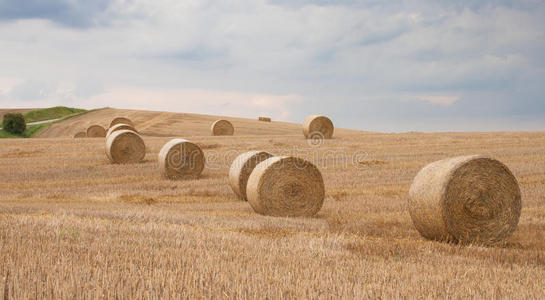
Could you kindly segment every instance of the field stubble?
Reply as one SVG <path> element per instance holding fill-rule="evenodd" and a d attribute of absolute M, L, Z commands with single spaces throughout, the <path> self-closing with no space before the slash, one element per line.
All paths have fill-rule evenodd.
<path fill-rule="evenodd" d="M 162 178 L 157 165 L 157 153 L 168 138 L 145 137 L 147 151 L 144 163 L 129 165 L 111 165 L 104 154 L 104 139 L 33 139 L 0 141 L 0 297 L 31 298 L 122 298 L 191 297 L 239 298 L 422 297 L 466 297 L 544 298 L 545 290 L 542 280 L 545 274 L 545 133 L 444 133 L 440 134 L 364 134 L 334 138 L 317 147 L 310 147 L 301 136 L 239 137 L 195 137 L 191 139 L 203 148 L 209 164 L 199 180 L 171 181 Z M 447 157 L 477 153 L 490 155 L 504 162 L 518 178 L 523 196 L 523 209 L 519 228 L 504 246 L 490 248 L 440 243 L 422 239 L 414 228 L 406 208 L 409 186 L 417 171 L 429 162 Z M 314 218 L 276 218 L 256 215 L 247 203 L 237 199 L 228 183 L 228 167 L 237 155 L 248 150 L 264 150 L 276 154 L 296 154 L 313 162 L 321 169 L 326 187 L 326 198 L 323 209 Z"/>

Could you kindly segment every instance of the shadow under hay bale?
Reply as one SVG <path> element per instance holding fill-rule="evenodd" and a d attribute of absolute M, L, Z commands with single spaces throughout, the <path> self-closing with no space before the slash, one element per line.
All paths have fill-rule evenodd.
<path fill-rule="evenodd" d="M 456 241 L 466 244 L 477 244 L 492 245 L 503 241 L 507 238 L 516 230 L 521 212 L 521 193 L 517 180 L 508 168 L 502 163 L 494 159 L 477 155 L 451 158 L 434 162 L 424 167 L 415 177 L 409 191 L 409 212 L 416 228 L 423 236 L 429 239 L 448 241 Z"/>

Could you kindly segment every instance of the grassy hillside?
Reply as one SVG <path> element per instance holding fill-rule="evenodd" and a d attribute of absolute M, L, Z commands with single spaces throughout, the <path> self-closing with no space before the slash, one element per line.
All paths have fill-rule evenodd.
<path fill-rule="evenodd" d="M 25 119 L 27 123 L 56 119 L 85 112 L 87 110 L 82 109 L 66 107 L 62 106 L 53 107 L 49 108 L 32 110 L 27 112 L 23 114 Z"/>
<path fill-rule="evenodd" d="M 4 129 L 0 129 L 0 138 L 28 138 L 33 136 L 43 129 L 44 129 L 57 122 L 88 112 L 87 110 L 82 109 L 59 106 L 55 107 L 40 109 L 36 109 L 24 112 L 15 110 L 5 112 L 22 112 L 25 119 L 27 123 L 27 129 L 21 135 L 17 135 L 6 132 Z M 47 122 L 39 124 L 28 124 L 28 123 L 44 121 L 49 120 L 57 120 L 55 119 L 60 119 L 56 121 Z"/>

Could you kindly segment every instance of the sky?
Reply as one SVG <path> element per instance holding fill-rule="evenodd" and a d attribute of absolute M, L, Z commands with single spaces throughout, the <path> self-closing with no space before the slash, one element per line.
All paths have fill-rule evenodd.
<path fill-rule="evenodd" d="M 545 0 L 508 1 L 504 0 L 314 0 L 184 0 L 0 0 L 0 108 L 45 107 L 60 105 L 87 108 L 110 107 L 247 117 L 268 116 L 276 120 L 302 123 L 306 116 L 313 114 L 329 115 L 336 127 L 387 132 L 446 131 L 545 130 Z"/>

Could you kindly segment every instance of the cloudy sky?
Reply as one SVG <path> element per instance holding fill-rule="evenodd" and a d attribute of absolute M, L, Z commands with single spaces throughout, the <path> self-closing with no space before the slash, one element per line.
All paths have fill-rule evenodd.
<path fill-rule="evenodd" d="M 277 120 L 300 122 L 309 114 L 326 114 L 340 127 L 391 132 L 419 131 L 502 130 L 545 130 L 545 0 L 391 0 L 315 0 L 184 0 L 0 0 L 0 107 L 42 107 L 60 105 L 89 108 L 110 107 L 214 114 L 247 117 L 270 116 Z"/>

